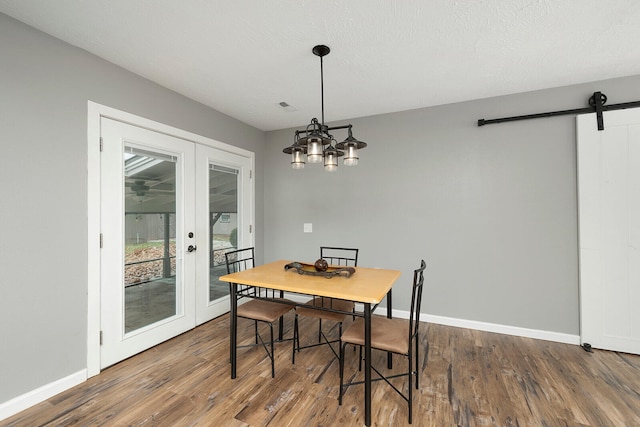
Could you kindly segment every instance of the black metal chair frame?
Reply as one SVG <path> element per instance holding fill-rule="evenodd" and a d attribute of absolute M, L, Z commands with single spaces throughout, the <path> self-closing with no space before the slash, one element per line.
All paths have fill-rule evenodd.
<path fill-rule="evenodd" d="M 275 371 L 274 342 L 282 342 L 294 339 L 283 339 L 283 317 L 279 317 L 278 330 L 278 339 L 274 341 L 273 323 L 239 315 L 236 317 L 241 317 L 254 321 L 254 327 L 255 343 L 246 345 L 236 346 L 236 349 L 252 347 L 261 344 L 266 352 L 271 362 L 272 379 L 275 376 Z M 225 253 L 225 258 L 227 270 L 227 274 L 233 273 L 255 267 L 254 247 L 230 251 Z M 279 302 L 275 295 L 275 290 L 272 290 L 272 297 L 268 299 L 268 290 L 266 290 L 266 298 L 263 296 L 259 296 L 255 287 L 251 286 L 237 284 L 236 298 L 239 300 L 246 297 L 261 300 Z M 258 321 L 268 325 L 270 330 L 270 346 L 268 347 L 259 332 L 258 327 Z M 284 293 L 280 290 L 280 299 Z M 250 253 L 250 255 L 245 256 L 244 253 Z M 232 284 L 229 284 L 231 296 L 231 288 Z M 234 260 L 229 258 L 235 257 Z"/>
<path fill-rule="evenodd" d="M 328 262 L 329 265 L 347 266 L 349 265 L 353 266 L 357 266 L 359 249 L 355 248 L 346 248 L 338 247 L 320 246 L 320 257 Z M 340 251 L 346 253 L 340 254 L 336 254 L 332 255 L 327 252 Z M 353 256 L 342 256 L 347 254 L 351 252 Z"/>
<path fill-rule="evenodd" d="M 329 265 L 344 266 L 357 266 L 359 249 L 355 248 L 348 248 L 325 246 L 320 246 L 320 258 L 325 260 Z M 341 358 L 334 348 L 332 344 L 340 342 L 340 339 L 330 340 L 325 334 L 322 329 L 322 318 L 318 318 L 318 343 L 301 346 L 299 341 L 298 316 L 297 312 L 294 317 L 294 335 L 293 340 L 292 363 L 295 364 L 295 353 L 303 349 L 315 347 L 322 345 L 328 345 L 336 358 Z M 344 314 L 346 312 L 332 309 L 332 302 L 336 298 L 327 298 L 329 305 L 328 309 L 317 308 L 313 306 L 305 305 L 299 305 L 317 310 Z M 342 336 L 342 320 L 338 324 L 338 337 Z M 325 297 L 320 297 L 324 308 L 324 301 Z M 352 315 L 355 320 L 355 314 Z"/>
<path fill-rule="evenodd" d="M 419 390 L 419 334 L 420 312 L 424 279 L 424 271 L 426 267 L 426 263 L 422 259 L 420 268 L 414 270 L 413 287 L 412 292 L 408 332 L 409 336 L 408 353 L 406 354 L 394 353 L 407 357 L 408 361 L 408 371 L 404 373 L 386 376 L 377 369 L 371 364 L 372 369 L 380 378 L 372 378 L 371 382 L 383 380 L 397 392 L 408 404 L 408 423 L 412 423 L 412 395 L 413 387 L 412 380 L 415 375 L 415 388 Z M 340 382 L 339 405 L 342 405 L 342 398 L 347 389 L 352 385 L 363 384 L 365 381 L 352 381 L 344 385 L 344 367 L 345 349 L 347 345 L 356 345 L 354 344 L 345 342 L 341 344 L 340 353 Z M 390 379 L 404 376 L 408 376 L 408 393 L 406 395 L 389 381 Z M 415 371 L 413 366 L 412 353 L 415 353 Z M 361 370 L 362 355 L 360 351 L 359 370 Z M 387 366 L 391 369 L 390 359 Z M 376 349 L 375 348 L 372 342 L 372 349 Z"/>

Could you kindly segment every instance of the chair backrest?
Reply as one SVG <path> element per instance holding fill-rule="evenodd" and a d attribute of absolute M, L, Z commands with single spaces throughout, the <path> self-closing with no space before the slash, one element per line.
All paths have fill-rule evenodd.
<path fill-rule="evenodd" d="M 414 270 L 413 285 L 410 310 L 409 335 L 409 342 L 411 343 L 412 338 L 416 336 L 418 333 L 420 318 L 420 313 L 424 280 L 424 271 L 426 267 L 426 262 L 422 259 L 420 268 Z"/>
<path fill-rule="evenodd" d="M 225 258 L 227 270 L 227 274 L 229 274 L 241 271 L 255 267 L 254 252 L 254 246 L 249 248 L 241 249 L 230 251 L 225 253 Z"/>
<path fill-rule="evenodd" d="M 229 274 L 246 270 L 255 267 L 254 252 L 254 247 L 241 249 L 230 251 L 225 253 L 225 257 L 227 272 Z M 240 294 L 244 293 L 250 295 L 257 295 L 256 288 L 238 284 L 237 287 L 237 293 Z M 229 291 L 231 292 L 232 283 L 229 283 Z"/>
<path fill-rule="evenodd" d="M 256 267 L 255 266 L 254 247 L 241 249 L 230 251 L 225 253 L 227 272 L 229 274 L 242 271 Z M 237 284 L 237 293 L 247 295 L 257 295 L 259 291 L 253 286 Z M 263 290 L 259 292 L 264 296 L 275 298 L 277 297 L 275 290 Z M 283 297 L 283 292 L 278 290 L 279 297 Z M 228 284 L 231 288 L 231 283 Z"/>
<path fill-rule="evenodd" d="M 342 248 L 338 247 L 320 246 L 320 258 L 326 260 L 329 265 L 348 266 L 357 266 L 358 256 L 359 249 L 355 248 Z"/>

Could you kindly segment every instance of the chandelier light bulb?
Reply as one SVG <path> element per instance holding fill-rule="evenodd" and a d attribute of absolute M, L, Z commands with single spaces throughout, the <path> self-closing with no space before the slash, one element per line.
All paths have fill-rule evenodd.
<path fill-rule="evenodd" d="M 293 169 L 303 169 L 305 165 L 304 154 L 303 150 L 301 149 L 294 149 L 292 152 L 292 159 L 291 164 Z"/>
<path fill-rule="evenodd" d="M 307 146 L 307 159 L 309 163 L 321 163 L 323 155 L 322 151 L 323 147 L 321 142 L 315 141 L 310 141 Z"/>
<path fill-rule="evenodd" d="M 348 144 L 346 148 L 346 151 L 344 161 L 344 165 L 347 166 L 356 166 L 358 163 L 359 158 L 358 157 L 358 152 L 357 145 L 353 144 Z"/>
<path fill-rule="evenodd" d="M 325 154 L 325 158 L 324 163 L 325 171 L 330 172 L 336 171 L 338 166 L 338 157 L 336 152 L 334 151 L 330 151 L 326 153 Z"/>

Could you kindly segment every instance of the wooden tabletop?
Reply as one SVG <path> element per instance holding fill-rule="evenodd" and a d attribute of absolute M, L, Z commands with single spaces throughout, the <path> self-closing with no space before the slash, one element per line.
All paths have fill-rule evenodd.
<path fill-rule="evenodd" d="M 356 272 L 349 277 L 338 276 L 329 278 L 319 276 L 301 275 L 295 269 L 285 270 L 284 266 L 292 261 L 280 260 L 243 271 L 226 275 L 218 278 L 222 281 L 304 294 L 337 298 L 364 303 L 376 304 L 381 302 L 401 274 L 398 270 L 356 267 Z"/>

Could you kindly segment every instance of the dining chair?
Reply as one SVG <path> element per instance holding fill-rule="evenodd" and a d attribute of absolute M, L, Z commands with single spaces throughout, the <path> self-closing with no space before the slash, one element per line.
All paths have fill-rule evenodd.
<path fill-rule="evenodd" d="M 271 361 L 271 377 L 275 378 L 274 347 L 274 340 L 273 323 L 280 319 L 279 330 L 279 340 L 282 340 L 282 320 L 284 315 L 295 307 L 293 303 L 282 298 L 282 291 L 277 298 L 275 292 L 271 290 L 272 294 L 271 297 L 276 301 L 280 300 L 287 303 L 281 303 L 277 302 L 250 298 L 257 295 L 257 291 L 255 287 L 237 284 L 238 289 L 237 294 L 242 296 L 246 296 L 249 301 L 237 305 L 237 317 L 245 318 L 254 321 L 255 344 L 237 346 L 237 348 L 242 348 L 254 346 L 261 344 L 264 348 Z M 228 274 L 238 272 L 255 267 L 254 247 L 236 250 L 225 253 L 225 257 Z M 269 348 L 258 331 L 258 322 L 262 322 L 268 325 L 270 330 Z"/>
<path fill-rule="evenodd" d="M 314 307 L 297 306 L 294 321 L 294 334 L 292 358 L 292 363 L 295 363 L 295 353 L 302 349 L 314 347 L 325 344 L 329 346 L 335 357 L 339 359 L 339 355 L 332 345 L 334 343 L 339 342 L 339 339 L 330 340 L 325 334 L 322 327 L 323 320 L 333 322 L 337 322 L 339 330 L 338 337 L 342 334 L 342 327 L 344 320 L 349 316 L 344 312 L 353 312 L 355 306 L 355 302 L 325 297 L 315 297 L 304 304 Z M 324 246 L 320 246 L 320 258 L 325 260 L 329 265 L 338 266 L 357 266 L 359 249 L 355 248 L 347 248 Z M 299 326 L 298 315 L 318 319 L 318 341 L 317 343 L 300 346 L 299 337 Z M 321 307 L 325 309 L 331 309 L 341 311 L 335 312 L 312 308 L 315 307 Z"/>
<path fill-rule="evenodd" d="M 372 378 L 372 381 L 384 380 L 388 384 L 408 403 L 408 423 L 412 424 L 412 401 L 413 379 L 415 375 L 415 388 L 419 390 L 419 330 L 421 301 L 426 263 L 422 259 L 420 268 L 414 270 L 412 293 L 409 319 L 391 319 L 377 315 L 371 317 L 371 348 L 406 356 L 408 360 L 408 369 L 405 373 L 384 376 L 381 372 L 372 365 L 372 369 L 378 374 L 379 378 Z M 340 349 L 340 382 L 339 405 L 342 405 L 342 398 L 349 386 L 364 383 L 364 381 L 354 381 L 344 384 L 345 349 L 347 345 L 364 346 L 364 323 L 362 318 L 358 318 L 355 322 L 348 327 L 341 336 L 342 345 Z M 408 376 L 408 391 L 406 395 L 389 381 L 391 378 Z M 361 355 L 360 357 L 359 369 L 361 369 Z"/>

